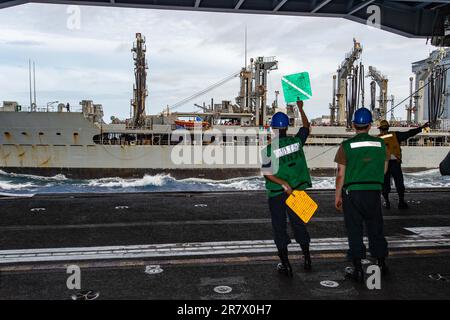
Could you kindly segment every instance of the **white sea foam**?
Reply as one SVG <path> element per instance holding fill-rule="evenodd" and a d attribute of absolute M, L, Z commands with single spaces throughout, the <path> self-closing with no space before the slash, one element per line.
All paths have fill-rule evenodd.
<path fill-rule="evenodd" d="M 42 176 L 26 174 L 8 173 L 4 171 L 0 170 L 0 175 L 17 178 L 24 178 L 33 180 L 48 181 L 64 181 L 69 179 L 66 176 L 62 174 L 58 174 L 54 176 L 46 177 L 48 176 Z"/>
<path fill-rule="evenodd" d="M 431 169 L 429 170 L 416 172 L 408 173 L 404 173 L 404 176 L 423 177 L 421 176 L 436 176 L 441 177 L 439 169 Z"/>
<path fill-rule="evenodd" d="M 313 184 L 312 188 L 315 189 L 334 189 L 335 187 L 335 178 L 333 177 L 312 177 L 312 184 Z"/>
<path fill-rule="evenodd" d="M 93 187 L 118 188 L 131 188 L 136 187 L 157 186 L 161 186 L 165 185 L 170 180 L 176 181 L 168 175 L 164 175 L 159 175 L 151 176 L 146 174 L 143 178 L 137 179 L 111 178 L 93 179 L 88 181 L 87 185 Z"/>
<path fill-rule="evenodd" d="M 241 191 L 250 190 L 265 190 L 265 185 L 264 178 L 260 176 L 246 177 L 223 180 L 215 180 L 199 178 L 190 178 L 177 180 L 169 175 L 160 174 L 151 176 L 147 175 L 142 178 L 127 179 L 119 178 L 107 178 L 87 180 L 77 180 L 67 179 L 64 175 L 59 175 L 52 177 L 43 177 L 31 175 L 11 174 L 0 170 L 0 191 L 41 192 L 111 192 L 112 189 L 118 192 L 123 191 L 135 191 L 139 190 L 146 191 L 206 191 L 237 190 Z M 437 170 L 428 170 L 423 172 L 411 173 L 405 173 L 405 184 L 407 188 L 427 188 L 450 187 L 450 177 L 442 177 Z M 313 177 L 313 189 L 335 189 L 335 177 Z"/>
<path fill-rule="evenodd" d="M 235 181 L 216 183 L 208 183 L 208 185 L 214 188 L 218 189 L 239 190 L 260 190 L 264 188 L 264 182 L 261 180 L 235 180 Z"/>
<path fill-rule="evenodd" d="M 37 186 L 30 182 L 24 183 L 16 183 L 9 181 L 0 181 L 0 190 L 25 190 L 27 189 L 36 187 Z"/>

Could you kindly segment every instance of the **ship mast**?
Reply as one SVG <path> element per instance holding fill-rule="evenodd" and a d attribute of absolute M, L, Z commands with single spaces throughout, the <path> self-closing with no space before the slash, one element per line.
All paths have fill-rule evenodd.
<path fill-rule="evenodd" d="M 133 111 L 133 116 L 132 120 L 134 128 L 143 127 L 145 124 L 145 108 L 146 98 L 148 94 L 146 84 L 147 68 L 148 68 L 146 60 L 145 55 L 146 50 L 145 39 L 140 33 L 136 33 L 136 41 L 132 49 L 135 68 L 134 67 L 135 77 L 135 83 L 133 87 L 133 98 L 131 102 L 132 107 Z"/>
<path fill-rule="evenodd" d="M 387 92 L 388 88 L 388 81 L 387 77 L 383 75 L 375 68 L 371 66 L 369 66 L 369 73 L 366 77 L 371 77 L 379 87 L 380 89 L 380 94 L 378 102 L 379 102 L 379 109 L 377 110 L 377 114 L 376 116 L 377 120 L 386 120 L 387 114 L 387 104 L 389 101 Z"/>
<path fill-rule="evenodd" d="M 356 69 L 354 65 L 355 61 L 359 59 L 362 52 L 362 48 L 360 43 L 353 39 L 354 44 L 352 50 L 346 55 L 345 59 L 340 66 L 337 71 L 337 91 L 336 95 L 337 103 L 337 121 L 339 125 L 349 125 L 348 120 L 352 115 L 355 107 L 357 107 L 351 104 L 345 102 L 349 100 L 348 93 L 354 89 L 357 90 L 357 88 L 353 88 L 350 84 L 354 81 L 357 76 Z"/>

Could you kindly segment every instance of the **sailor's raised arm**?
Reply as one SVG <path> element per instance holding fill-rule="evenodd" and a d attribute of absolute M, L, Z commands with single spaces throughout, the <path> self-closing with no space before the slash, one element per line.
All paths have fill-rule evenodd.
<path fill-rule="evenodd" d="M 422 132 L 422 130 L 430 126 L 428 122 L 424 124 L 424 125 L 417 128 L 411 129 L 405 132 L 398 132 L 396 133 L 398 141 L 401 142 L 405 141 L 410 138 Z"/>
<path fill-rule="evenodd" d="M 301 138 L 303 144 L 305 143 L 309 135 L 310 129 L 310 124 L 305 112 L 304 113 L 303 105 L 303 101 L 299 100 L 298 102 L 297 100 L 297 106 L 299 110 L 301 117 L 302 122 L 302 126 L 299 130 L 296 135 L 297 137 Z"/>
<path fill-rule="evenodd" d="M 299 110 L 301 117 L 302 123 L 302 127 L 310 129 L 310 124 L 305 112 L 304 113 L 303 105 L 304 105 L 303 101 L 299 100 L 298 102 L 297 100 L 297 106 Z"/>

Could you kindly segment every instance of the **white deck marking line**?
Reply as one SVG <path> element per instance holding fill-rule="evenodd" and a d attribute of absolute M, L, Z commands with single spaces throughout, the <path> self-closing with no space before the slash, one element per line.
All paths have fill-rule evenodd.
<path fill-rule="evenodd" d="M 6 193 L 0 192 L 0 197 L 6 197 L 11 199 L 12 198 L 30 198 L 35 196 L 35 194 L 23 194 L 17 193 L 19 194 L 10 193 Z"/>
<path fill-rule="evenodd" d="M 4 250 L 0 251 L 0 264 L 11 263 L 80 260 L 94 260 L 138 258 L 197 256 L 207 256 L 237 254 L 262 253 L 276 253 L 276 248 L 272 240 L 248 240 L 246 241 L 231 241 L 163 244 L 139 245 L 117 246 L 87 247 L 57 248 L 30 249 L 12 250 Z M 406 235 L 402 236 L 397 236 L 387 237 L 390 248 L 415 248 L 450 247 L 450 237 L 434 236 L 425 237 L 417 235 Z M 326 251 L 347 250 L 348 246 L 347 242 L 347 238 L 321 238 L 319 239 L 313 239 L 311 245 L 311 251 Z M 295 252 L 300 250 L 298 246 L 294 245 L 290 247 L 290 251 Z"/>
<path fill-rule="evenodd" d="M 439 227 L 422 227 L 404 228 L 407 230 L 421 236 L 446 236 L 450 235 L 450 227 L 448 226 L 441 226 Z"/>

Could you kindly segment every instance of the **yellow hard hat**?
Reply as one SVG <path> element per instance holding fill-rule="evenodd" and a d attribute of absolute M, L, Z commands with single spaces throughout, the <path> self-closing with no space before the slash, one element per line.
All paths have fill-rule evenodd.
<path fill-rule="evenodd" d="M 387 128 L 385 127 L 389 128 L 390 125 L 388 121 L 386 120 L 382 120 L 379 125 L 378 128 Z"/>

